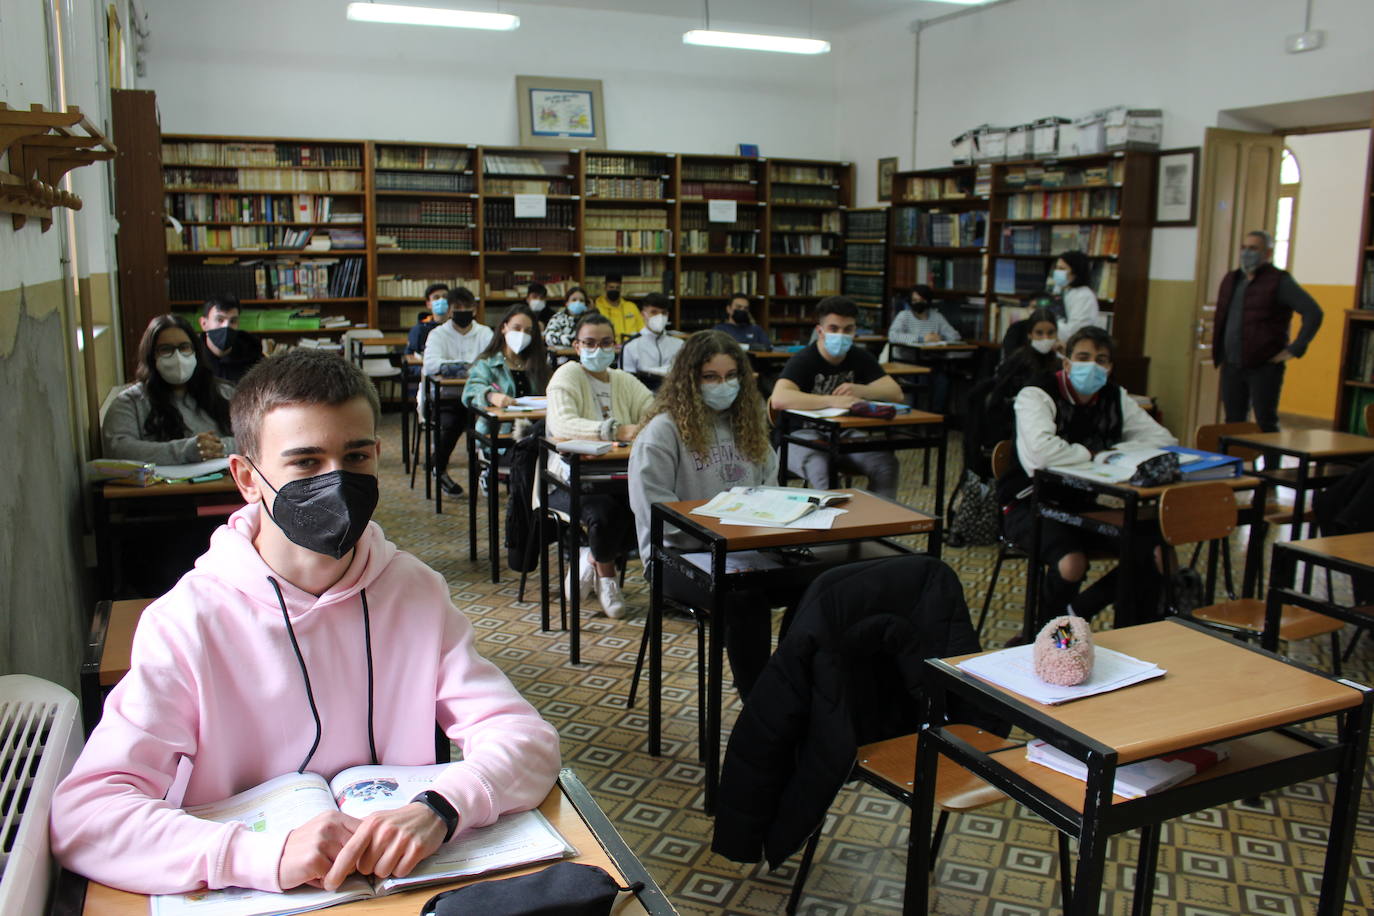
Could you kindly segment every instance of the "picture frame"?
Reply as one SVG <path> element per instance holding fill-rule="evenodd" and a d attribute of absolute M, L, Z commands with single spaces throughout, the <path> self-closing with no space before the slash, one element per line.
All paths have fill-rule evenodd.
<path fill-rule="evenodd" d="M 1197 225 L 1197 204 L 1199 177 L 1200 147 L 1192 147 L 1162 151 L 1158 154 L 1154 226 L 1160 227 L 1190 227 Z"/>
<path fill-rule="evenodd" d="M 886 157 L 877 160 L 877 201 L 892 201 L 893 180 L 898 168 L 898 157 Z"/>
<path fill-rule="evenodd" d="M 520 145 L 559 149 L 607 149 L 601 80 L 516 75 L 517 110 L 520 129 Z"/>

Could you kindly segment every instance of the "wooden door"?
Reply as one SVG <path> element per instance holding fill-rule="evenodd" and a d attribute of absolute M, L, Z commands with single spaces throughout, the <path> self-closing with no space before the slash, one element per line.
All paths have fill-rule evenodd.
<path fill-rule="evenodd" d="M 1197 246 L 1193 368 L 1185 439 L 1201 424 L 1220 423 L 1219 372 L 1212 365 L 1212 343 L 1219 287 L 1226 273 L 1237 265 L 1239 246 L 1246 232 L 1256 229 L 1272 230 L 1276 216 L 1280 162 L 1284 144 L 1281 136 L 1208 127 L 1202 153 Z"/>

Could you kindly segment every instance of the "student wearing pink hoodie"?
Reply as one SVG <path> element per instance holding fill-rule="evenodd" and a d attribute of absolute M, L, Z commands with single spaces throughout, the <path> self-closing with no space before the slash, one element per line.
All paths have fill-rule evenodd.
<path fill-rule="evenodd" d="M 134 642 L 130 671 L 108 698 L 101 721 L 54 799 L 51 838 L 62 865 L 108 885 L 146 894 L 235 886 L 277 891 L 308 883 L 335 889 L 350 873 L 403 876 L 453 832 L 491 824 L 502 813 L 535 807 L 554 785 L 560 758 L 557 733 L 475 649 L 471 624 L 452 604 L 444 578 L 388 541 L 370 517 L 377 501 L 378 401 L 372 385 L 352 364 L 323 352 L 299 349 L 259 364 L 242 381 L 231 404 L 238 449 L 229 468 L 247 504 L 219 529 L 193 571 L 144 612 Z M 436 720 L 463 753 L 415 803 L 357 820 L 337 812 L 317 817 L 286 834 L 256 833 L 237 823 L 219 824 L 186 814 L 181 807 L 220 800 L 285 773 L 309 770 L 327 777 L 358 764 L 432 765 Z"/>

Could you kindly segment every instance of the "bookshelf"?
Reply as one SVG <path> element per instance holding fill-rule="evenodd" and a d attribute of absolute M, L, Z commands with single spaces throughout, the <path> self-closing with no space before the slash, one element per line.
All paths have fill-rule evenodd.
<path fill-rule="evenodd" d="M 734 156 L 680 155 L 679 160 L 677 207 L 678 232 L 677 245 L 679 270 L 677 327 L 687 332 L 708 329 L 724 320 L 724 307 L 729 296 L 739 291 L 750 296 L 756 319 L 763 314 L 766 258 L 764 231 L 766 223 L 766 186 L 763 180 L 764 160 Z M 725 221 L 718 205 L 717 219 L 712 220 L 711 201 L 733 201 L 735 210 L 734 221 Z"/>
<path fill-rule="evenodd" d="M 844 213 L 844 265 L 842 275 L 842 293 L 854 300 L 861 310 L 860 326 L 883 334 L 889 323 L 885 312 L 886 300 L 887 239 L 889 216 L 889 207 L 850 209 Z"/>
<path fill-rule="evenodd" d="M 581 219 L 582 230 L 583 284 L 592 301 L 603 291 L 607 274 L 622 275 L 622 294 L 634 301 L 650 293 L 675 294 L 675 154 L 652 152 L 585 151 L 580 154 L 584 186 Z"/>
<path fill-rule="evenodd" d="M 766 293 L 765 325 L 776 342 L 805 342 L 808 327 L 814 323 L 813 306 L 823 297 L 840 293 L 843 264 L 843 213 L 852 203 L 853 170 L 851 164 L 798 159 L 768 159 L 766 165 Z"/>
<path fill-rule="evenodd" d="M 1363 198 L 1364 203 L 1353 307 L 1345 312 L 1336 410 L 1334 425 L 1336 429 L 1367 435 L 1374 434 L 1374 430 L 1365 429 L 1363 418 L 1364 406 L 1374 402 L 1374 146 L 1370 148 Z"/>
<path fill-rule="evenodd" d="M 582 277 L 579 207 L 581 188 L 579 181 L 580 157 L 576 150 L 555 150 L 485 147 L 479 150 L 482 236 L 480 267 L 484 291 L 479 318 L 491 325 L 508 306 L 523 299 L 523 291 L 532 281 L 548 285 L 550 300 L 559 301 Z M 517 195 L 543 195 L 545 208 L 543 217 L 516 216 Z"/>

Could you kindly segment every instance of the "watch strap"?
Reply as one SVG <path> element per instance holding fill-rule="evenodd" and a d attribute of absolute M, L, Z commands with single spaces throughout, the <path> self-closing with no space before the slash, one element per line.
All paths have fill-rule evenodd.
<path fill-rule="evenodd" d="M 412 799 L 412 803 L 420 803 L 430 808 L 443 821 L 445 828 L 444 842 L 450 840 L 455 832 L 459 819 L 458 813 L 451 803 L 439 792 L 432 790 L 426 790 L 419 793 Z"/>

